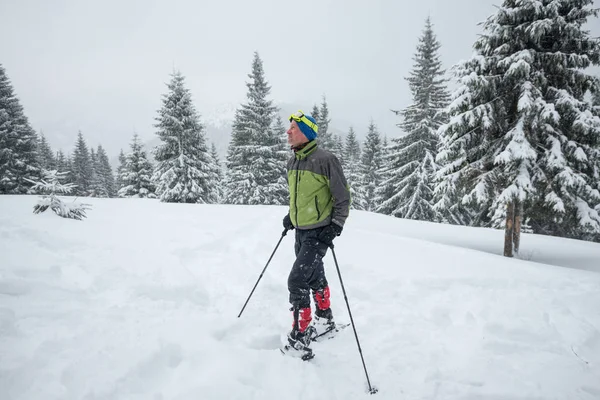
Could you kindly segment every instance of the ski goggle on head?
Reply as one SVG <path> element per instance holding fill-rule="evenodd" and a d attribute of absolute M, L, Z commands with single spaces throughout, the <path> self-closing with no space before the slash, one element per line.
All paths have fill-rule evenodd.
<path fill-rule="evenodd" d="M 309 120 L 302 111 L 298 111 L 290 116 L 289 120 L 290 122 L 293 120 L 297 122 L 302 122 L 312 129 L 315 133 L 318 133 L 318 126 L 314 123 Z"/>

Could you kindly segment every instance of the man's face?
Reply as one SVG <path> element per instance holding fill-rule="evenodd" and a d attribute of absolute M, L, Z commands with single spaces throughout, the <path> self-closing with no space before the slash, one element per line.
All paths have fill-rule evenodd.
<path fill-rule="evenodd" d="M 296 121 L 292 120 L 289 129 L 287 130 L 288 142 L 292 147 L 296 147 L 309 141 L 299 128 Z"/>

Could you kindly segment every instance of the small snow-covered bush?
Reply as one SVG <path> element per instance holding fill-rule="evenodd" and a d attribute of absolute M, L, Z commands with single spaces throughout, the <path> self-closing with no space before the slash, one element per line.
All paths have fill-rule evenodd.
<path fill-rule="evenodd" d="M 34 207 L 33 213 L 38 214 L 43 212 L 50 208 L 58 215 L 65 218 L 70 218 L 80 220 L 86 217 L 85 212 L 92 207 L 88 204 L 81 203 L 74 201 L 69 204 L 64 203 L 61 199 L 57 197 L 57 193 L 62 194 L 70 194 L 76 185 L 70 183 L 64 184 L 60 182 L 65 176 L 67 172 L 59 172 L 55 170 L 44 171 L 44 178 L 38 182 L 30 180 L 34 185 L 31 189 L 39 193 L 43 193 Z"/>

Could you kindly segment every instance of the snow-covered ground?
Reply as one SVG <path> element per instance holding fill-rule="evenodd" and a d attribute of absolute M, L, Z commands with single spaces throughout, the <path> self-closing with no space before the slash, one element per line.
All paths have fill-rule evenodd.
<path fill-rule="evenodd" d="M 49 211 L 39 216 L 31 213 L 36 197 L 0 196 L 0 399 L 26 399 L 362 399 L 600 399 L 600 244 L 531 235 L 522 236 L 521 260 L 501 257 L 503 232 L 401 220 L 362 212 L 352 212 L 336 250 L 371 381 L 380 391 L 373 397 L 366 393 L 366 381 L 351 328 L 342 331 L 336 339 L 314 344 L 315 359 L 307 363 L 281 354 L 278 348 L 292 321 L 287 302 L 287 275 L 294 258 L 292 234 L 285 237 L 241 319 L 238 313 L 279 238 L 284 207 L 179 205 L 141 199 L 85 199 L 94 206 L 85 221 L 63 220 Z M 328 253 L 325 266 L 332 289 L 334 314 L 340 322 L 349 320 L 333 261 Z"/>

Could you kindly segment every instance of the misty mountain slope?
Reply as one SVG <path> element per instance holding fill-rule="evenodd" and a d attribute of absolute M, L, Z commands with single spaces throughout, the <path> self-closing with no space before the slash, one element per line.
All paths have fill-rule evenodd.
<path fill-rule="evenodd" d="M 165 204 L 144 199 L 85 199 L 94 206 L 85 222 L 66 220 L 49 213 L 32 215 L 33 196 L 1 196 L 0 201 L 0 382 L 4 399 L 255 399 L 370 398 L 352 330 L 347 328 L 333 340 L 314 344 L 315 360 L 305 362 L 281 355 L 278 349 L 291 324 L 286 283 L 293 257 L 293 233 L 285 237 L 241 318 L 236 317 L 279 238 L 284 207 Z M 372 384 L 380 388 L 376 398 L 513 399 L 550 398 L 597 399 L 600 395 L 600 313 L 600 273 L 581 270 L 600 263 L 599 245 L 524 234 L 521 251 L 533 261 L 501 258 L 502 232 L 408 221 L 361 212 L 352 212 L 342 236 L 336 240 L 336 251 Z M 332 293 L 332 308 L 338 322 L 349 321 L 331 254 L 324 259 Z M 534 262 L 549 257 L 560 267 Z"/>

